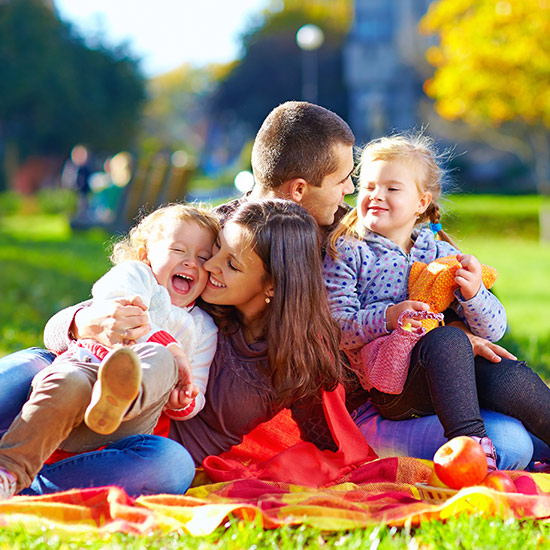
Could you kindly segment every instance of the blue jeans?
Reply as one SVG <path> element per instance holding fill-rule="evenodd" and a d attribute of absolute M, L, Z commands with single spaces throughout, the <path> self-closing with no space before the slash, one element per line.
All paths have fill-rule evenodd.
<path fill-rule="evenodd" d="M 366 403 L 352 413 L 355 422 L 369 444 L 380 457 L 395 456 L 412 456 L 419 458 L 432 460 L 437 449 L 447 441 L 442 426 L 436 414 L 405 420 L 388 420 L 379 415 L 372 404 Z M 532 460 L 542 460 L 550 458 L 550 447 L 529 433 L 520 421 L 497 412 L 481 409 L 481 414 L 488 435 L 494 443 L 497 453 L 497 464 L 500 470 L 526 469 Z"/>
<path fill-rule="evenodd" d="M 50 365 L 55 356 L 52 352 L 38 348 L 29 348 L 4 357 L 0 358 L 0 432 L 8 429 L 14 419 L 20 412 L 29 395 L 32 378 L 44 368 Z"/>
<path fill-rule="evenodd" d="M 109 485 L 121 486 L 131 497 L 150 494 L 184 494 L 189 487 L 195 474 L 194 462 L 185 448 L 178 443 L 168 438 L 152 435 L 133 435 L 120 440 L 101 450 L 79 454 L 50 465 L 45 465 L 35 477 L 30 487 L 20 491 L 21 495 L 42 495 L 75 488 L 99 487 Z"/>
<path fill-rule="evenodd" d="M 130 495 L 165 493 L 172 494 L 182 494 L 188 489 L 195 473 L 194 463 L 187 450 L 178 443 L 167 438 L 151 435 L 133 435 L 120 440 L 99 451 L 84 453 L 43 467 L 28 488 L 23 490 L 20 494 L 37 495 L 76 488 L 110 485 L 116 485 L 123 488 Z M 0 430 L 5 431 L 19 413 L 29 394 L 32 379 L 38 372 L 49 365 L 54 359 L 54 354 L 38 348 L 31 348 L 0 358 Z"/>

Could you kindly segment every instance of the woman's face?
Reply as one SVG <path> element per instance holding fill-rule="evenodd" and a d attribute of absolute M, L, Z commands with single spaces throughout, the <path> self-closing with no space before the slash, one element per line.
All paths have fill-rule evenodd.
<path fill-rule="evenodd" d="M 213 249 L 213 256 L 204 265 L 209 277 L 206 287 L 202 294 L 202 298 L 208 303 L 234 306 L 243 316 L 244 320 L 256 318 L 264 312 L 267 306 L 265 299 L 272 296 L 272 287 L 267 279 L 263 262 L 257 254 L 251 249 L 251 237 L 248 231 L 242 226 L 233 222 L 228 222 L 221 231 Z"/>

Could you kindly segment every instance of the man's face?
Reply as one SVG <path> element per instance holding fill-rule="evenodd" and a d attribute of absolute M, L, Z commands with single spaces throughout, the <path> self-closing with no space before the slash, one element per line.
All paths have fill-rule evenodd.
<path fill-rule="evenodd" d="M 344 201 L 344 197 L 354 191 L 354 187 L 351 177 L 354 168 L 353 147 L 349 145 L 340 144 L 333 145 L 333 152 L 337 162 L 337 167 L 334 172 L 324 177 L 321 186 L 317 187 L 307 184 L 300 204 L 309 211 L 311 215 L 315 218 L 319 225 L 324 226 L 331 225 L 334 221 L 335 214 L 340 204 Z"/>

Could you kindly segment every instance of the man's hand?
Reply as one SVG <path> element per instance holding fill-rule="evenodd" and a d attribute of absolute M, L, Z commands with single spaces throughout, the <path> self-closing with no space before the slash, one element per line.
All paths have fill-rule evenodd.
<path fill-rule="evenodd" d="M 399 317 L 403 311 L 407 310 L 420 311 L 429 311 L 429 305 L 423 302 L 411 300 L 407 300 L 391 306 L 386 309 L 386 327 L 388 331 L 394 330 L 397 326 Z M 412 327 L 417 328 L 422 326 L 421 322 L 414 319 L 405 319 L 404 321 L 410 323 Z"/>
<path fill-rule="evenodd" d="M 480 356 L 494 363 L 500 362 L 501 358 L 505 358 L 515 360 L 518 358 L 516 357 L 504 348 L 484 338 L 467 333 L 473 348 L 474 356 Z"/>
<path fill-rule="evenodd" d="M 139 296 L 135 296 L 131 298 L 119 298 L 104 302 L 92 302 L 90 306 L 80 309 L 75 316 L 71 331 L 76 339 L 86 338 L 92 339 L 109 348 L 119 344 L 131 345 L 139 338 L 147 334 L 150 329 L 147 308 Z"/>
<path fill-rule="evenodd" d="M 465 300 L 471 300 L 478 292 L 482 282 L 482 268 L 480 262 L 475 256 L 463 254 L 458 254 L 457 259 L 460 263 L 462 267 L 455 272 L 455 281 L 459 286 L 462 294 Z"/>
<path fill-rule="evenodd" d="M 450 326 L 455 326 L 465 332 L 469 339 L 473 350 L 474 356 L 480 356 L 494 363 L 500 362 L 502 358 L 517 360 L 517 358 L 506 349 L 486 339 L 473 334 L 462 321 L 454 321 L 447 324 Z"/>
<path fill-rule="evenodd" d="M 166 346 L 171 352 L 175 358 L 178 370 L 178 382 L 176 387 L 171 393 L 165 408 L 172 409 L 182 409 L 189 405 L 198 393 L 198 389 L 193 383 L 192 369 L 189 360 L 187 356 L 177 343 L 171 343 Z"/>

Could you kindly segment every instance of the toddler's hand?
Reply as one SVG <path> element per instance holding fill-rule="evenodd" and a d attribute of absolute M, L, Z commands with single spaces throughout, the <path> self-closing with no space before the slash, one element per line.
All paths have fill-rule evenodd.
<path fill-rule="evenodd" d="M 171 392 L 167 407 L 177 409 L 185 408 L 198 394 L 198 388 L 194 385 L 193 380 L 192 369 L 188 357 L 178 344 L 171 343 L 166 346 L 174 356 L 178 370 L 178 382 L 176 388 Z"/>
<path fill-rule="evenodd" d="M 457 259 L 460 263 L 462 267 L 457 270 L 455 274 L 455 281 L 459 286 L 462 294 L 465 300 L 470 300 L 477 294 L 481 286 L 482 268 L 478 259 L 472 255 L 458 254 Z"/>
<path fill-rule="evenodd" d="M 411 300 L 407 300 L 391 306 L 386 309 L 386 327 L 388 331 L 392 331 L 397 327 L 398 319 L 402 312 L 406 310 L 421 311 L 429 311 L 429 305 L 423 302 Z M 411 327 L 416 328 L 422 326 L 420 321 L 413 319 L 403 319 L 404 323 L 410 323 Z"/>

